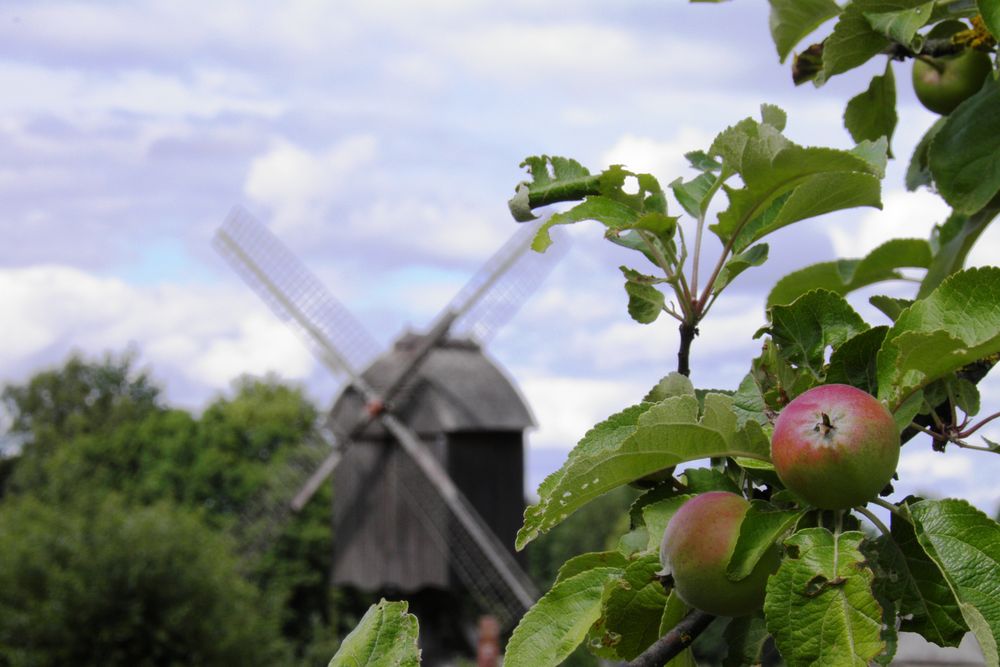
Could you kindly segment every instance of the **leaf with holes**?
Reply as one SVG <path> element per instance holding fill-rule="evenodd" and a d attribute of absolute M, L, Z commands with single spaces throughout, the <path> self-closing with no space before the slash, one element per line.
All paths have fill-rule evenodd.
<path fill-rule="evenodd" d="M 406 601 L 392 602 L 383 599 L 377 604 L 371 606 L 359 623 L 342 642 L 337 652 L 330 662 L 328 667 L 414 667 L 420 664 L 420 652 L 417 641 L 418 633 L 418 622 L 415 616 L 407 612 L 408 606 Z"/>
<path fill-rule="evenodd" d="M 865 535 L 854 530 L 835 536 L 825 528 L 807 528 L 796 533 L 785 542 L 788 552 L 777 573 L 769 579 L 764 610 L 768 629 L 774 637 L 778 648 L 789 667 L 810 666 L 818 664 L 864 666 L 882 652 L 885 646 L 881 636 L 882 610 L 872 593 L 873 574 L 859 548 Z"/>

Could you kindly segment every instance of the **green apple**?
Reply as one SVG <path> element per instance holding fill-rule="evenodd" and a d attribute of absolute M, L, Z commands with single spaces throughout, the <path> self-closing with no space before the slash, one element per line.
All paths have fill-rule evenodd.
<path fill-rule="evenodd" d="M 980 90 L 993 67 L 990 58 L 986 53 L 968 48 L 956 54 L 940 57 L 931 57 L 921 56 L 914 59 L 912 74 L 913 87 L 918 99 L 927 109 L 943 115 L 949 114 L 962 102 Z M 953 33 L 967 28 L 966 24 L 956 21 L 947 21 L 937 26 L 930 32 L 929 37 L 946 37 Z"/>

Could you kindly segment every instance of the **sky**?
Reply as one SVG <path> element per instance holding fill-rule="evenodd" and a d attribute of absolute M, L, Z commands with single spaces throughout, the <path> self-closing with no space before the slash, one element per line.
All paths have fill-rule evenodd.
<path fill-rule="evenodd" d="M 78 352 L 92 358 L 130 349 L 161 385 L 169 403 L 197 411 L 244 374 L 278 373 L 323 406 L 333 400 L 338 384 L 210 248 L 211 235 L 234 205 L 243 205 L 283 240 L 385 347 L 405 328 L 423 328 L 516 228 L 506 208 L 526 155 L 569 155 L 595 171 L 617 162 L 668 181 L 687 173 L 683 152 L 708 147 L 714 134 L 772 102 L 789 112 L 787 135 L 799 144 L 851 147 L 841 119 L 845 101 L 865 88 L 882 61 L 835 79 L 822 88 L 793 86 L 770 41 L 766 3 L 687 4 L 678 0 L 551 1 L 402 0 L 268 2 L 135 0 L 127 3 L 5 1 L 0 7 L 0 212 L 0 382 L 16 384 Z M 528 482 L 530 493 L 592 424 L 639 400 L 676 362 L 677 331 L 671 318 L 642 326 L 628 319 L 619 265 L 633 258 L 602 240 L 598 224 L 556 229 L 554 238 L 571 249 L 486 351 L 520 387 L 539 424 L 529 435 Z M 797 224 L 770 237 L 771 261 L 742 275 L 717 303 L 693 346 L 692 377 L 698 387 L 734 389 L 760 346 L 751 335 L 764 321 L 763 298 L 780 275 L 814 262 L 861 255 L 897 235 L 923 238 L 948 212 L 935 196 L 902 188 L 906 160 L 933 117 L 912 96 L 907 65 L 896 65 L 900 117 L 880 210 L 858 209 Z M 900 491 L 959 495 L 993 512 L 997 504 L 998 457 L 959 451 L 940 457 L 920 438 L 903 449 Z M 913 284 L 897 283 L 860 293 L 851 300 L 870 323 L 885 321 L 866 301 L 875 290 L 905 297 Z M 969 263 L 985 264 L 1000 251 L 1000 231 L 985 233 Z M 1000 382 L 990 378 L 981 386 L 985 406 L 1000 404 Z M 1000 425 L 983 433 L 1000 440 Z"/>

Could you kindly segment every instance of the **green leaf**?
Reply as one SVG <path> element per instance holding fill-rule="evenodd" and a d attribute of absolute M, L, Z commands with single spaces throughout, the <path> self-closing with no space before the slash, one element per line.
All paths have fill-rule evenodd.
<path fill-rule="evenodd" d="M 982 90 L 962 103 L 950 115 L 934 139 L 929 151 L 929 166 L 940 194 L 956 211 L 971 214 L 983 208 L 1000 190 L 1000 82 L 989 77 Z"/>
<path fill-rule="evenodd" d="M 869 303 L 882 312 L 892 321 L 896 321 L 901 313 L 915 302 L 911 299 L 907 299 L 891 297 L 884 295 L 874 295 L 869 298 Z"/>
<path fill-rule="evenodd" d="M 763 426 L 769 423 L 766 411 L 766 404 L 759 388 L 752 374 L 748 373 L 741 382 L 736 393 L 733 395 L 734 411 L 737 415 L 738 424 L 741 428 L 749 420 L 754 420 Z"/>
<path fill-rule="evenodd" d="M 809 370 L 815 378 L 823 377 L 826 347 L 831 347 L 835 349 L 852 337 L 867 329 L 867 325 L 842 296 L 828 290 L 814 290 L 803 295 L 790 304 L 773 306 L 769 309 L 770 325 L 758 331 L 756 335 L 767 332 L 785 360 L 795 365 Z"/>
<path fill-rule="evenodd" d="M 822 528 L 806 528 L 785 541 L 788 551 L 777 573 L 769 579 L 764 610 L 768 627 L 788 667 L 823 665 L 847 665 L 863 667 L 883 651 L 884 645 L 881 635 L 882 610 L 872 594 L 873 574 L 859 548 L 864 536 L 861 532 L 851 531 L 837 536 Z"/>
<path fill-rule="evenodd" d="M 705 172 L 688 181 L 684 181 L 680 178 L 675 179 L 669 186 L 677 200 L 688 214 L 695 218 L 700 218 L 707 209 L 709 202 L 709 197 L 719 177 L 711 172 Z"/>
<path fill-rule="evenodd" d="M 680 600 L 675 591 L 671 591 L 661 619 L 660 628 L 660 636 L 664 635 L 681 621 L 689 613 L 689 608 Z M 694 657 L 692 649 L 688 647 L 667 663 L 663 667 L 699 667 Z"/>
<path fill-rule="evenodd" d="M 753 500 L 741 523 L 739 536 L 726 571 L 727 578 L 738 581 L 748 576 L 763 556 L 774 549 L 775 545 L 784 535 L 790 531 L 804 514 L 806 510 L 780 510 L 762 500 Z"/>
<path fill-rule="evenodd" d="M 914 520 L 917 539 L 927 554 L 938 566 L 958 602 L 963 618 L 978 640 L 987 664 L 991 667 L 999 666 L 998 647 L 1000 643 L 1000 525 L 963 500 L 948 499 L 940 501 L 921 501 L 909 507 Z"/>
<path fill-rule="evenodd" d="M 817 78 L 817 83 L 821 83 L 833 76 L 853 69 L 863 64 L 884 50 L 890 43 L 886 37 L 874 29 L 865 16 L 865 11 L 878 11 L 872 6 L 892 4 L 857 0 L 845 6 L 831 34 L 824 43 L 823 56 L 823 71 Z M 894 8 L 888 7 L 889 12 Z"/>
<path fill-rule="evenodd" d="M 877 358 L 879 395 L 893 411 L 914 391 L 972 362 L 1000 351 L 1000 268 L 984 267 L 955 273 L 926 298 L 919 300 L 901 314 L 886 336 Z"/>
<path fill-rule="evenodd" d="M 994 0 L 977 0 L 977 7 L 982 18 L 986 26 L 996 39 L 1000 39 L 1000 4 Z"/>
<path fill-rule="evenodd" d="M 936 249 L 934 256 L 922 281 L 917 296 L 921 298 L 925 297 L 940 285 L 943 280 L 962 268 L 970 251 L 980 236 L 992 222 L 1000 211 L 1000 204 L 994 203 L 969 216 L 959 213 L 954 213 L 942 224 L 936 225 L 932 233 L 931 243 Z"/>
<path fill-rule="evenodd" d="M 844 116 L 844 125 L 855 141 L 869 140 L 874 141 L 882 137 L 890 144 L 898 119 L 896 111 L 896 90 L 891 61 L 888 61 L 883 75 L 877 75 L 873 77 L 867 90 L 851 99 L 847 105 Z M 888 156 L 892 157 L 891 147 L 888 151 Z"/>
<path fill-rule="evenodd" d="M 505 667 L 542 667 L 559 665 L 584 639 L 590 627 L 600 617 L 602 599 L 606 583 L 623 575 L 623 569 L 615 567 L 591 569 L 564 580 L 548 591 L 521 619 L 507 644 L 504 661 Z"/>
<path fill-rule="evenodd" d="M 648 540 L 646 550 L 658 553 L 667 524 L 680 507 L 688 500 L 694 497 L 694 494 L 682 494 L 644 505 L 641 509 L 642 522 L 646 528 Z"/>
<path fill-rule="evenodd" d="M 957 646 L 968 631 L 955 598 L 937 565 L 930 559 L 918 543 L 912 525 L 893 516 L 891 527 L 891 539 L 883 535 L 876 542 L 876 550 L 883 566 L 889 575 L 880 580 L 880 584 L 886 587 L 888 596 L 899 601 L 900 630 L 919 634 L 929 641 L 941 646 Z"/>
<path fill-rule="evenodd" d="M 628 305 L 628 313 L 637 323 L 648 324 L 654 322 L 665 307 L 665 298 L 662 292 L 651 285 L 627 280 L 623 285 L 629 298 Z"/>
<path fill-rule="evenodd" d="M 611 580 L 607 585 L 603 605 L 603 628 L 606 635 L 617 639 L 613 648 L 620 659 L 632 660 L 659 638 L 661 621 L 669 597 L 656 575 L 662 567 L 656 554 L 643 557 L 629 564 L 621 578 Z"/>
<path fill-rule="evenodd" d="M 902 278 L 897 269 L 904 267 L 925 268 L 931 263 L 931 248 L 928 242 L 922 239 L 893 239 L 875 248 L 862 259 L 843 259 L 818 263 L 790 273 L 777 282 L 767 297 L 767 305 L 788 304 L 803 294 L 814 289 L 825 289 L 842 295 L 877 282 Z"/>
<path fill-rule="evenodd" d="M 872 144 L 866 143 L 854 151 L 799 146 L 792 143 L 770 125 L 747 118 L 717 135 L 709 153 L 722 157 L 725 171 L 739 173 L 743 182 L 742 189 L 723 185 L 729 199 L 729 207 L 719 214 L 717 223 L 709 228 L 737 254 L 767 234 L 795 222 L 834 211 L 861 206 L 880 207 L 880 180 L 883 174 L 887 145 L 884 139 Z"/>
<path fill-rule="evenodd" d="M 769 248 L 766 243 L 759 243 L 730 258 L 724 265 L 712 286 L 712 292 L 717 295 L 736 277 L 748 268 L 762 265 L 767 260 Z"/>
<path fill-rule="evenodd" d="M 516 545 L 519 550 L 541 533 L 552 528 L 581 506 L 612 489 L 670 466 L 689 461 L 714 457 L 739 456 L 769 459 L 769 440 L 756 422 L 748 422 L 742 429 L 738 428 L 731 397 L 715 394 L 706 395 L 704 415 L 698 417 L 698 399 L 692 396 L 677 396 L 653 405 L 642 404 L 617 415 L 593 428 L 570 454 L 561 469 L 547 478 L 539 488 L 539 502 L 526 509 L 524 524 L 518 534 Z"/>
<path fill-rule="evenodd" d="M 781 62 L 783 63 L 792 50 L 800 41 L 826 21 L 840 14 L 840 7 L 832 0 L 770 0 L 770 31 Z"/>
<path fill-rule="evenodd" d="M 379 603 L 370 607 L 359 623 L 342 642 L 337 652 L 329 663 L 329 667 L 412 667 L 420 664 L 420 651 L 418 647 L 418 622 L 415 616 L 407 612 L 408 606 L 406 601 L 392 602 L 382 599 Z"/>
<path fill-rule="evenodd" d="M 736 494 L 742 494 L 741 490 L 733 479 L 720 470 L 712 468 L 688 468 L 683 473 L 686 485 L 690 493 L 697 494 L 713 491 L 726 491 Z"/>
<path fill-rule="evenodd" d="M 919 52 L 922 39 L 916 32 L 930 20 L 934 8 L 935 2 L 932 0 L 907 9 L 884 12 L 866 12 L 865 17 L 873 28 L 893 41 Z"/>
<path fill-rule="evenodd" d="M 906 173 L 905 181 L 906 187 L 910 192 L 921 186 L 931 186 L 933 182 L 929 162 L 929 152 L 934 138 L 946 121 L 948 117 L 941 117 L 932 125 L 922 137 L 915 148 Z"/>
<path fill-rule="evenodd" d="M 671 372 L 660 380 L 644 397 L 643 401 L 649 403 L 660 402 L 669 397 L 684 395 L 695 396 L 695 391 L 694 386 L 688 377 L 676 372 Z"/>
<path fill-rule="evenodd" d="M 521 223 L 535 219 L 533 209 L 558 202 L 579 200 L 586 196 L 599 193 L 601 175 L 593 175 L 575 160 L 562 157 L 541 155 L 528 157 L 520 164 L 522 168 L 527 167 L 533 180 L 518 184 L 515 196 L 508 202 L 513 218 Z"/>
<path fill-rule="evenodd" d="M 762 663 L 760 659 L 763 646 L 769 635 L 765 620 L 759 616 L 745 616 L 732 619 L 726 628 L 723 634 L 724 643 L 728 650 L 727 655 L 723 663 L 723 667 L 742 667 L 746 665 L 757 665 Z"/>
<path fill-rule="evenodd" d="M 559 570 L 553 586 L 584 572 L 594 569 L 610 567 L 624 569 L 628 563 L 627 558 L 617 550 L 586 553 L 571 558 L 563 563 Z"/>
<path fill-rule="evenodd" d="M 877 354 L 889 329 L 889 326 L 879 326 L 864 331 L 847 340 L 831 354 L 826 375 L 825 382 L 851 385 L 873 395 L 877 395 Z"/>

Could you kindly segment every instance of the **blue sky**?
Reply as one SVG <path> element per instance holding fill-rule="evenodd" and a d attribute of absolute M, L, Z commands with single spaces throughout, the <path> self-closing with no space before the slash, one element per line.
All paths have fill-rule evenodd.
<path fill-rule="evenodd" d="M 663 184 L 684 173 L 683 151 L 706 147 L 715 133 L 770 101 L 789 111 L 788 135 L 801 144 L 850 146 L 841 121 L 842 107 L 884 63 L 836 79 L 822 89 L 795 88 L 769 41 L 766 3 L 694 4 L 656 0 L 548 2 L 472 0 L 206 3 L 142 0 L 127 3 L 9 2 L 0 5 L 0 257 L 0 382 L 17 382 L 77 351 L 92 355 L 133 345 L 176 404 L 197 410 L 242 373 L 276 371 L 327 404 L 336 388 L 316 361 L 210 249 L 210 237 L 233 204 L 242 203 L 280 235 L 384 345 L 406 326 L 420 327 L 429 321 L 515 227 L 505 208 L 525 156 L 543 153 L 573 156 L 594 170 L 616 162 L 658 175 Z M 593 423 L 635 401 L 675 363 L 676 331 L 670 318 L 645 327 L 628 320 L 618 266 L 629 257 L 601 240 L 597 225 L 556 232 L 574 244 L 547 282 L 491 344 L 488 353 L 516 379 L 540 422 L 531 439 L 529 478 L 534 486 Z M 735 388 L 758 344 L 750 335 L 763 321 L 762 298 L 776 278 L 797 267 L 838 256 L 859 256 L 894 235 L 923 237 L 946 212 L 929 193 L 906 193 L 901 186 L 905 161 L 892 164 L 885 182 L 885 211 L 857 210 L 803 223 L 773 236 L 770 263 L 743 275 L 716 306 L 693 350 L 693 380 L 701 387 Z M 961 453 L 936 456 L 924 441 L 903 450 L 904 489 L 966 495 L 982 506 L 996 506 L 997 462 Z M 915 103 L 904 66 L 897 66 L 901 121 L 893 147 L 904 159 L 933 117 Z M 987 263 L 1000 247 L 996 229 L 985 234 L 972 263 Z M 986 405 L 1000 404 L 1000 384 L 990 380 L 983 388 Z M 861 294 L 854 302 L 870 321 L 882 322 Z M 881 289 L 905 295 L 906 284 Z"/>

